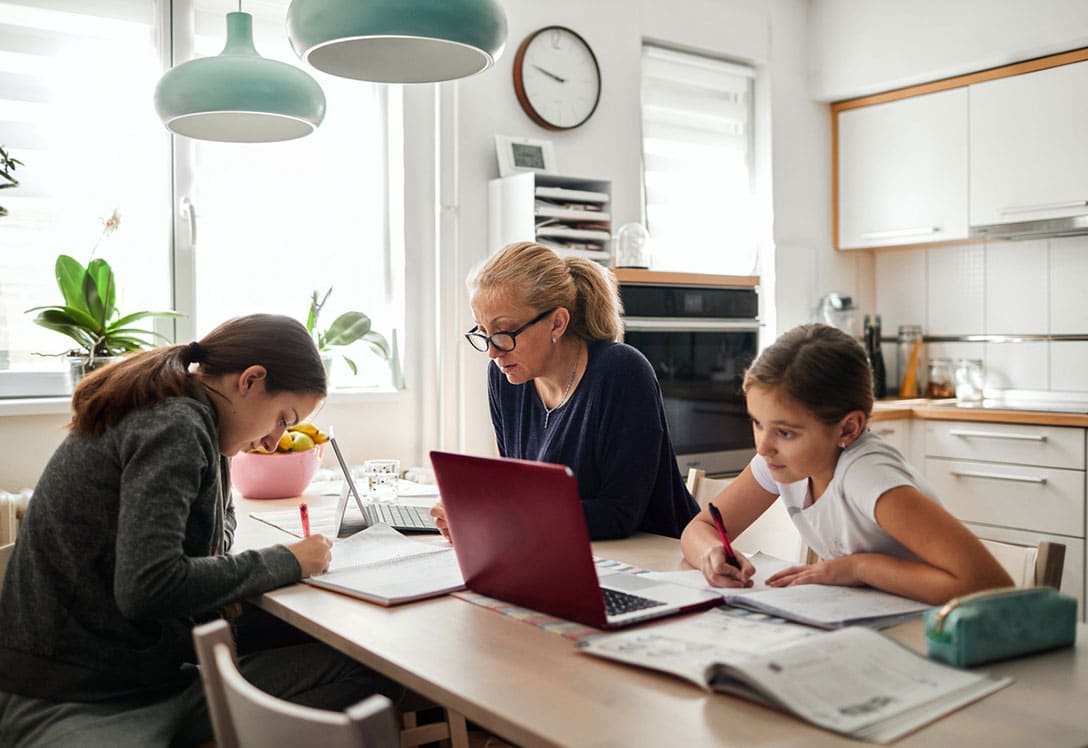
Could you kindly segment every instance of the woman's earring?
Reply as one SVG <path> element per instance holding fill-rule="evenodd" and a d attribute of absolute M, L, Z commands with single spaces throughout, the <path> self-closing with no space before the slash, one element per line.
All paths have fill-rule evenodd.
<path fill-rule="evenodd" d="M 553 336 L 551 339 L 551 343 L 554 345 L 557 344 L 558 340 L 557 337 Z"/>
<path fill-rule="evenodd" d="M 839 448 L 841 449 L 845 449 L 847 445 L 845 441 L 839 443 Z"/>

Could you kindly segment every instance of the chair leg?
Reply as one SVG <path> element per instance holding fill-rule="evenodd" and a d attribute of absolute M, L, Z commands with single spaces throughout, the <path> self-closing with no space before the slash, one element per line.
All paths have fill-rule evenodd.
<path fill-rule="evenodd" d="M 469 748 L 469 742 L 466 721 L 463 715 L 451 709 L 446 709 L 445 711 L 447 722 L 449 726 L 450 738 L 452 744 L 452 748 Z"/>

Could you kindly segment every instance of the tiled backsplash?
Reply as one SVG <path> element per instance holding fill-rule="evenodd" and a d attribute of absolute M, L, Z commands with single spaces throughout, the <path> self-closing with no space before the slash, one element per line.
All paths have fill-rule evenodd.
<path fill-rule="evenodd" d="M 1088 236 L 1044 240 L 979 242 L 965 245 L 877 252 L 875 259 L 875 311 L 882 315 L 884 337 L 894 337 L 900 324 L 921 324 L 926 336 L 1031 336 L 1088 335 Z M 928 357 L 979 358 L 985 363 L 987 388 L 1088 392 L 1088 341 L 1041 340 L 1005 342 L 929 342 Z M 885 344 L 884 352 L 888 367 L 889 386 L 893 391 L 897 380 L 894 344 Z"/>

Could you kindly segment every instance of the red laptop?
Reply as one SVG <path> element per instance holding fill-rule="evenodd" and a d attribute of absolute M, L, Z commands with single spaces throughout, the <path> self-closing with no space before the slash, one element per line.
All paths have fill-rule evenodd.
<path fill-rule="evenodd" d="M 615 628 L 654 618 L 711 607 L 723 602 L 719 594 L 646 578 L 642 575 L 620 572 L 597 573 L 575 477 L 566 466 L 501 458 L 487 458 L 432 451 L 430 456 L 454 542 L 454 548 L 467 587 L 473 591 L 565 619 L 600 628 Z"/>

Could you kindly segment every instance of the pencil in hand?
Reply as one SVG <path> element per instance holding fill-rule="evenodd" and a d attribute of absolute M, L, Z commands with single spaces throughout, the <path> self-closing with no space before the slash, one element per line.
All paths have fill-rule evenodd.
<path fill-rule="evenodd" d="M 729 564 L 740 571 L 741 566 L 733 550 L 727 534 L 721 514 L 717 507 L 713 503 L 709 503 L 708 508 L 718 532 L 725 550 L 726 560 Z"/>
<path fill-rule="evenodd" d="M 310 537 L 310 524 L 309 520 L 308 507 L 306 503 L 299 504 L 299 510 L 303 537 L 306 538 Z"/>

